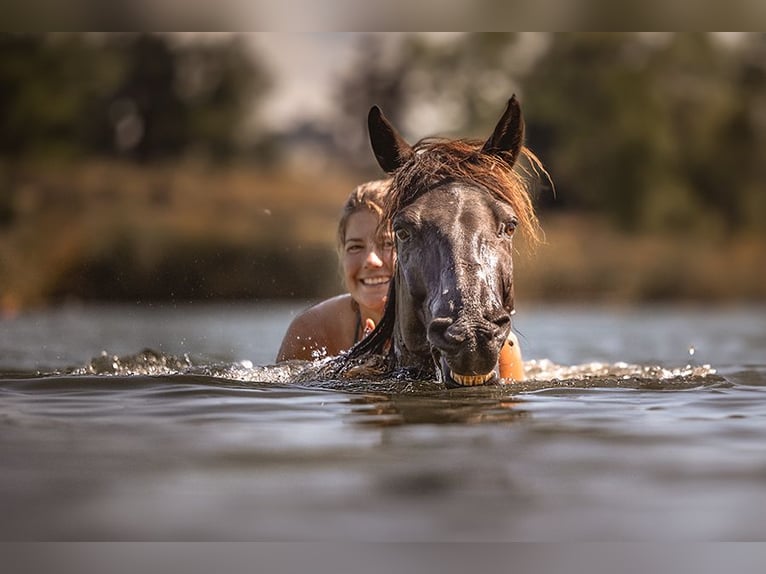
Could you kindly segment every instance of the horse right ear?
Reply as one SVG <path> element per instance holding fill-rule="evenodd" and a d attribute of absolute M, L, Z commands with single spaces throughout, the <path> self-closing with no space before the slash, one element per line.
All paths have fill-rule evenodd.
<path fill-rule="evenodd" d="M 368 125 L 370 141 L 374 154 L 380 166 L 386 173 L 391 174 L 409 160 L 413 154 L 413 149 L 400 135 L 397 130 L 393 127 L 377 106 L 373 106 L 368 115 Z"/>
<path fill-rule="evenodd" d="M 498 122 L 493 133 L 485 143 L 482 149 L 482 153 L 505 157 L 509 164 L 514 165 L 522 149 L 524 137 L 525 129 L 520 107 L 515 95 L 510 98 L 504 113 Z"/>

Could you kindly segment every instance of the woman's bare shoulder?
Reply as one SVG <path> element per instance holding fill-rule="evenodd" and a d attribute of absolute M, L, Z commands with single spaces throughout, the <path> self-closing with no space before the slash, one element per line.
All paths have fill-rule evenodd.
<path fill-rule="evenodd" d="M 295 317 L 288 328 L 282 343 L 277 359 L 279 361 L 296 358 L 301 359 L 311 359 L 316 352 L 325 352 L 329 354 L 336 354 L 347 347 L 348 329 L 347 323 L 352 322 L 354 317 L 350 294 L 342 294 L 320 302 L 308 308 Z"/>
<path fill-rule="evenodd" d="M 351 305 L 352 299 L 349 293 L 345 293 L 324 300 L 306 309 L 302 314 L 306 314 L 323 316 L 341 312 L 345 314 L 352 312 L 352 307 Z"/>

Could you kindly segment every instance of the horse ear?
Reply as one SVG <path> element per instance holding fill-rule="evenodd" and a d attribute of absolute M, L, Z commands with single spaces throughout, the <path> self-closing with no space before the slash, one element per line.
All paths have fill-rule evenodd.
<path fill-rule="evenodd" d="M 386 173 L 391 174 L 404 164 L 413 155 L 413 149 L 399 134 L 397 130 L 393 127 L 377 106 L 373 106 L 368 115 L 368 126 L 371 145 L 376 158 L 380 166 Z"/>
<path fill-rule="evenodd" d="M 508 102 L 506 110 L 498 122 L 493 133 L 485 143 L 481 151 L 486 154 L 497 155 L 503 154 L 507 162 L 508 157 L 506 154 L 510 154 L 510 165 L 515 164 L 523 145 L 525 127 L 520 107 L 515 95 L 513 95 Z"/>

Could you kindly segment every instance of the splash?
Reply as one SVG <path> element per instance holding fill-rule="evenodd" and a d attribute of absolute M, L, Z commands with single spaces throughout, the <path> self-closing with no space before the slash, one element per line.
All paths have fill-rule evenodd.
<path fill-rule="evenodd" d="M 251 361 L 245 360 L 233 363 L 194 362 L 188 354 L 180 356 L 166 354 L 149 349 L 145 349 L 139 353 L 120 356 L 103 351 L 100 355 L 91 359 L 84 366 L 68 370 L 66 374 L 109 376 L 164 376 L 179 375 L 200 376 L 234 382 L 259 382 L 281 384 L 287 384 L 293 379 L 297 371 L 302 370 L 299 365 L 286 363 L 282 365 L 262 366 L 254 366 Z"/>
<path fill-rule="evenodd" d="M 167 355 L 146 348 L 140 353 L 124 356 L 113 355 L 104 350 L 99 356 L 93 358 L 83 367 L 70 370 L 68 374 L 83 375 L 146 375 L 150 376 L 175 374 L 183 372 L 193 366 L 188 355 L 179 356 Z"/>
<path fill-rule="evenodd" d="M 212 384 L 264 384 L 287 385 L 351 392 L 374 392 L 392 394 L 405 394 L 440 391 L 444 389 L 437 381 L 425 380 L 406 370 L 375 377 L 368 370 L 356 376 L 339 380 L 326 378 L 325 368 L 332 357 L 325 357 L 311 361 L 290 361 L 274 365 L 253 365 L 251 361 L 215 363 L 208 361 L 195 361 L 187 354 L 180 356 L 165 354 L 148 348 L 138 353 L 120 356 L 103 352 L 81 367 L 68 370 L 66 374 L 108 376 L 186 376 Z M 724 381 L 710 365 L 688 365 L 673 368 L 656 365 L 641 365 L 622 362 L 610 363 L 593 362 L 579 365 L 559 365 L 547 359 L 525 361 L 527 380 L 499 386 L 504 390 L 521 393 L 553 388 L 590 387 L 618 387 L 668 389 L 720 383 Z"/>
<path fill-rule="evenodd" d="M 622 362 L 612 363 L 593 362 L 585 364 L 570 366 L 558 365 L 546 359 L 534 360 L 525 362 L 525 368 L 528 378 L 539 381 L 608 379 L 619 379 L 626 380 L 639 378 L 643 379 L 666 380 L 682 378 L 702 378 L 716 374 L 716 370 L 707 364 L 695 366 L 688 364 L 682 367 L 670 368 L 657 365 L 639 365 Z"/>

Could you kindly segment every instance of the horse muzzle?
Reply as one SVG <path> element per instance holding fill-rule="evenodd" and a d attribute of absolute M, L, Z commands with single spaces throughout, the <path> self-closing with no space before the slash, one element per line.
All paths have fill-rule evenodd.
<path fill-rule="evenodd" d="M 461 372 L 455 368 L 451 367 L 446 357 L 436 349 L 432 349 L 432 354 L 442 383 L 448 388 L 460 388 L 478 386 L 496 383 L 498 381 L 497 370 L 497 361 L 488 371 L 478 371 L 475 369 Z"/>
<path fill-rule="evenodd" d="M 454 388 L 476 386 L 494 383 L 497 379 L 499 352 L 505 339 L 503 326 L 494 323 L 482 321 L 472 324 L 465 322 L 454 322 L 446 317 L 432 321 L 428 331 L 432 356 L 441 376 L 441 380 L 447 387 Z"/>

